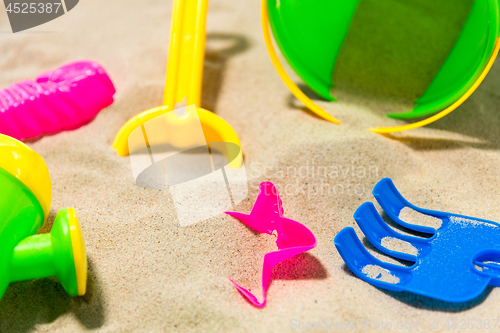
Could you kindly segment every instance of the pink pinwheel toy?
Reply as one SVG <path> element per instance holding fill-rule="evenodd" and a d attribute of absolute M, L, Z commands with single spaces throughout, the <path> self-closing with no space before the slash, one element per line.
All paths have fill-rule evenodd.
<path fill-rule="evenodd" d="M 0 133 L 22 140 L 36 137 L 43 134 L 57 132 L 64 130 L 77 128 L 93 119 L 99 111 L 113 103 L 113 97 L 115 89 L 112 82 L 102 66 L 93 61 L 77 61 L 65 65 L 55 70 L 39 74 L 35 81 L 27 80 L 13 84 L 8 88 L 0 90 Z"/>
<path fill-rule="evenodd" d="M 276 243 L 279 250 L 274 252 L 267 253 L 264 258 L 262 277 L 263 300 L 261 304 L 254 295 L 248 290 L 243 288 L 230 279 L 233 284 L 250 303 L 257 307 L 263 307 L 266 303 L 266 295 L 273 267 L 279 263 L 296 255 L 312 249 L 316 246 L 316 239 L 312 232 L 305 226 L 295 221 L 283 217 L 284 212 L 282 206 L 282 202 L 276 188 L 272 182 L 262 182 L 259 187 L 259 194 L 250 215 L 233 212 L 225 212 L 236 218 L 251 228 L 261 233 L 265 233 L 272 235 L 275 230 L 277 234 L 277 239 Z"/>

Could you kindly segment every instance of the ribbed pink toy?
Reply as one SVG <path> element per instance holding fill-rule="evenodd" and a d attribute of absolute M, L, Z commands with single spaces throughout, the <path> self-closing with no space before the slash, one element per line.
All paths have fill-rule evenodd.
<path fill-rule="evenodd" d="M 65 65 L 53 71 L 46 72 L 38 75 L 35 81 L 27 80 L 13 84 L 8 88 L 0 90 L 0 133 L 22 140 L 36 137 L 42 134 L 77 128 L 93 119 L 99 111 L 113 103 L 113 97 L 115 90 L 112 82 L 102 66 L 93 61 L 77 61 Z"/>

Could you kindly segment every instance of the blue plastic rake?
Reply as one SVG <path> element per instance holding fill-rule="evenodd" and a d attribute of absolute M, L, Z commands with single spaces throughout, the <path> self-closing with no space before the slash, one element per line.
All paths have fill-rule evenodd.
<path fill-rule="evenodd" d="M 486 220 L 419 208 L 411 204 L 398 192 L 391 179 L 385 177 L 374 187 L 373 194 L 382 208 L 393 221 L 406 228 L 421 233 L 433 234 L 432 238 L 422 238 L 400 234 L 386 224 L 371 202 L 364 203 L 356 210 L 354 217 L 360 228 L 370 242 L 380 251 L 395 258 L 415 262 L 412 266 L 408 267 L 387 263 L 377 259 L 367 251 L 358 238 L 353 228 L 349 227 L 340 231 L 335 238 L 334 242 L 341 256 L 351 271 L 361 279 L 377 287 L 397 291 L 406 291 L 449 302 L 464 302 L 474 299 L 482 293 L 488 285 L 500 286 L 500 224 Z M 426 224 L 430 221 L 434 223 L 434 227 L 415 224 L 420 221 Z"/>

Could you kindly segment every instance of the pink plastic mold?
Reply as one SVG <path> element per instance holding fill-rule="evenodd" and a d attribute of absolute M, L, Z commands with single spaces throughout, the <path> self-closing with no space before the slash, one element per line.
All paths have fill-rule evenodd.
<path fill-rule="evenodd" d="M 282 202 L 276 188 L 272 182 L 262 182 L 259 187 L 259 194 L 250 215 L 233 212 L 225 212 L 260 233 L 266 233 L 272 235 L 275 230 L 277 234 L 277 239 L 276 243 L 279 250 L 274 252 L 267 253 L 264 257 L 262 279 L 263 301 L 260 303 L 254 295 L 248 290 L 243 288 L 230 279 L 233 284 L 250 303 L 257 307 L 263 307 L 266 303 L 266 295 L 273 267 L 277 264 L 296 255 L 312 249 L 316 246 L 316 239 L 312 232 L 305 226 L 295 221 L 283 217 L 284 212 L 282 206 Z"/>
<path fill-rule="evenodd" d="M 35 81 L 27 80 L 13 84 L 8 88 L 0 90 L 0 133 L 22 140 L 36 137 L 42 134 L 77 128 L 93 119 L 99 111 L 113 103 L 113 97 L 115 90 L 112 82 L 102 66 L 93 61 L 77 61 L 65 65 L 55 70 L 39 74 Z"/>

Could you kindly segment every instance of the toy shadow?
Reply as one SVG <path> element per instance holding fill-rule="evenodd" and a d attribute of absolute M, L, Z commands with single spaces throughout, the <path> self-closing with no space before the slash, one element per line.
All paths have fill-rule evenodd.
<path fill-rule="evenodd" d="M 325 119 L 321 117 L 315 113 L 310 110 L 299 101 L 297 99 L 292 93 L 288 97 L 287 102 L 287 106 L 295 110 L 299 110 L 306 113 L 312 117 L 321 120 Z M 296 83 L 297 86 L 309 99 L 318 101 L 319 100 L 324 101 L 324 99 L 315 92 L 304 83 Z"/>
<path fill-rule="evenodd" d="M 103 294 L 100 286 L 100 282 L 94 269 L 92 261 L 89 256 L 88 267 L 88 273 L 87 290 L 84 296 L 72 298 L 68 296 L 58 281 L 53 278 L 47 278 L 13 283 L 8 287 L 4 296 L 0 301 L 0 332 L 29 332 L 34 330 L 35 326 L 54 322 L 57 318 L 67 313 L 72 313 L 86 329 L 94 329 L 102 327 L 105 321 Z"/>
<path fill-rule="evenodd" d="M 218 100 L 226 71 L 228 58 L 243 52 L 249 48 L 250 44 L 247 38 L 240 35 L 224 33 L 208 33 L 206 39 L 206 47 L 202 88 L 202 107 L 210 111 L 214 111 Z"/>
<path fill-rule="evenodd" d="M 288 259 L 276 265 L 272 271 L 270 283 L 274 280 L 295 280 L 326 279 L 328 276 L 326 269 L 319 260 L 309 253 L 305 252 Z"/>
<path fill-rule="evenodd" d="M 475 307 L 483 302 L 494 288 L 492 286 L 488 286 L 482 294 L 476 298 L 470 301 L 461 303 L 452 303 L 438 300 L 408 292 L 396 292 L 378 288 L 379 290 L 401 302 L 419 309 L 435 311 L 456 313 L 468 310 Z"/>
<path fill-rule="evenodd" d="M 328 276 L 326 269 L 318 259 L 306 252 L 304 252 L 277 264 L 273 268 L 269 282 L 268 288 L 271 288 L 274 280 L 319 280 L 326 279 Z M 249 300 L 245 297 L 246 302 L 250 304 Z"/>

